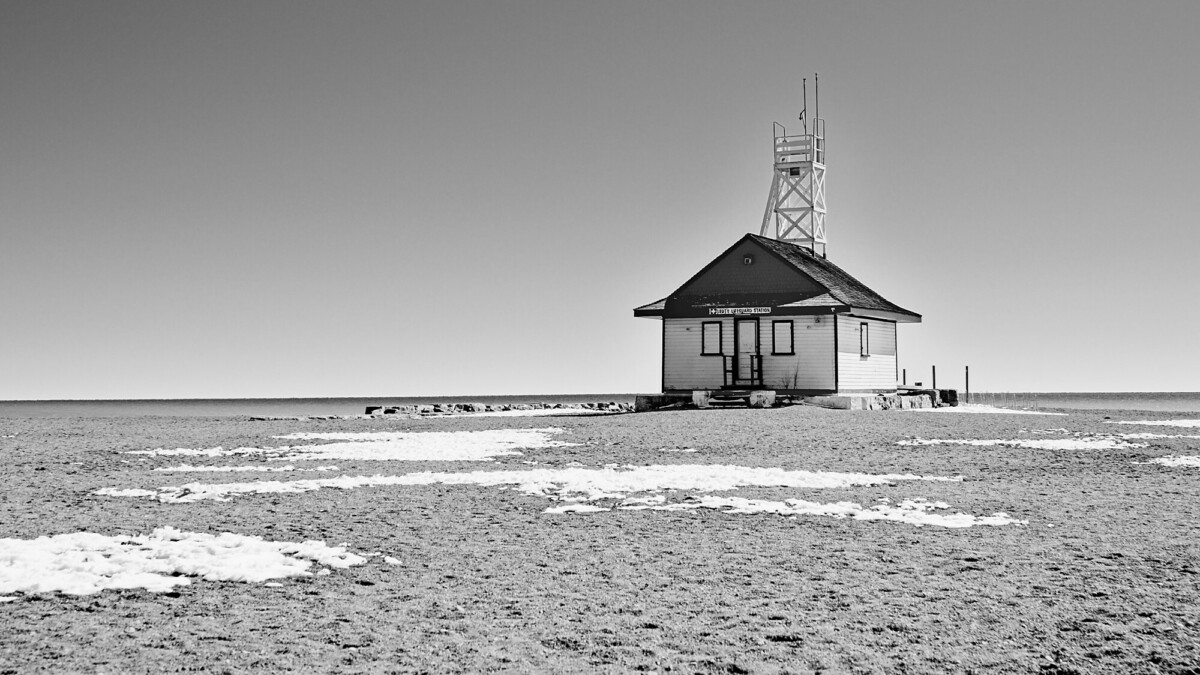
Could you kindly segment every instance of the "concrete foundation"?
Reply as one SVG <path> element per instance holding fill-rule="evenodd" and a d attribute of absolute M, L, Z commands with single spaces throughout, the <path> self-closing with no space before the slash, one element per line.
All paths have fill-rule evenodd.
<path fill-rule="evenodd" d="M 798 399 L 804 403 L 834 409 L 859 410 L 879 410 L 925 408 L 936 407 L 932 396 L 925 394 L 909 395 L 889 394 L 869 395 L 859 395 L 809 396 Z"/>
<path fill-rule="evenodd" d="M 636 395 L 634 407 L 635 412 L 643 412 L 650 411 L 665 407 L 684 400 L 674 396 L 662 394 L 657 394 L 653 395 Z"/>
<path fill-rule="evenodd" d="M 774 391 L 766 390 L 758 390 L 750 392 L 748 403 L 753 408 L 769 408 L 775 405 L 776 396 Z"/>

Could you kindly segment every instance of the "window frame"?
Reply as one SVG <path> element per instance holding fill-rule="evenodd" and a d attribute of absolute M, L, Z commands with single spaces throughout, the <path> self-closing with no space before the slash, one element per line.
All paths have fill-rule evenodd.
<path fill-rule="evenodd" d="M 794 320 L 772 320 L 772 334 L 771 355 L 795 355 L 795 329 Z M 780 324 L 788 324 L 788 342 L 786 351 L 780 351 L 778 328 Z"/>
<path fill-rule="evenodd" d="M 860 357 L 865 358 L 871 356 L 869 341 L 869 322 L 860 322 Z"/>
<path fill-rule="evenodd" d="M 723 321 L 705 321 L 701 323 L 701 356 L 723 356 Z M 708 327 L 714 325 L 717 327 L 715 351 L 711 351 L 708 342 Z"/>

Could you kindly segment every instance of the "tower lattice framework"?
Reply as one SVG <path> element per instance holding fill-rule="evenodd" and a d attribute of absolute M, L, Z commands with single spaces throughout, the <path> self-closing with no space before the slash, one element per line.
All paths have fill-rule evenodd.
<path fill-rule="evenodd" d="M 774 169 L 772 183 L 759 235 L 800 245 L 824 257 L 826 247 L 825 148 L 824 121 L 818 117 L 814 122 L 812 132 L 789 136 L 781 125 L 776 124 L 774 138 Z"/>

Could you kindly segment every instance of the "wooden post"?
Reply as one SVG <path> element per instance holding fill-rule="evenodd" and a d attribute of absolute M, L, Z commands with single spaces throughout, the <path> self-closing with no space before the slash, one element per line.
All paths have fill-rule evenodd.
<path fill-rule="evenodd" d="M 932 368 L 932 388 L 936 390 L 937 389 L 936 372 L 936 364 Z"/>
<path fill-rule="evenodd" d="M 902 369 L 902 386 L 907 386 L 906 383 L 906 369 Z"/>
<path fill-rule="evenodd" d="M 970 396 L 969 373 L 969 365 L 965 367 L 965 395 L 967 403 L 970 403 Z"/>

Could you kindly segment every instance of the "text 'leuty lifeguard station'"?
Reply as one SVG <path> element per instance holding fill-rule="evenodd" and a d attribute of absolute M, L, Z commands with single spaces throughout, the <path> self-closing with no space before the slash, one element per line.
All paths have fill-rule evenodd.
<path fill-rule="evenodd" d="M 743 395 L 761 391 L 787 396 L 895 393 L 900 377 L 897 355 L 897 324 L 921 322 L 921 315 L 893 304 L 826 258 L 825 142 L 824 121 L 818 114 L 800 135 L 788 135 L 783 125 L 774 124 L 774 176 L 759 234 L 746 234 L 664 299 L 634 309 L 634 316 L 662 319 L 662 392 L 675 398 L 701 398 L 735 391 Z"/>

